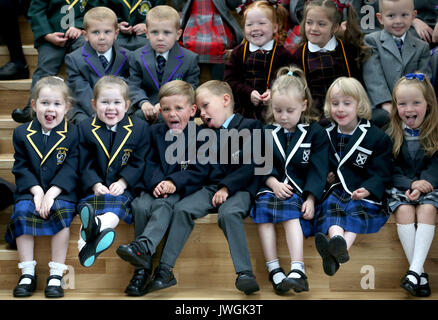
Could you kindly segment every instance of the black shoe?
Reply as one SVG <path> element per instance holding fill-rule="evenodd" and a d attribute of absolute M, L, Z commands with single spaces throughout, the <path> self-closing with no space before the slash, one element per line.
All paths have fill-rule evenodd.
<path fill-rule="evenodd" d="M 106 228 L 95 238 L 89 242 L 83 247 L 79 253 L 79 259 L 82 266 L 87 267 L 91 267 L 99 255 L 106 250 L 111 246 L 113 242 L 115 237 L 115 233 L 114 229 L 110 228 Z"/>
<path fill-rule="evenodd" d="M 14 297 L 27 297 L 32 296 L 36 289 L 36 283 L 37 275 L 33 276 L 28 274 L 23 274 L 20 278 L 18 282 L 19 283 L 22 279 L 26 278 L 31 279 L 31 283 L 29 284 L 18 284 L 14 289 L 13 292 Z"/>
<path fill-rule="evenodd" d="M 402 288 L 409 292 L 411 295 L 416 296 L 420 281 L 420 274 L 419 276 L 416 272 L 409 270 L 408 270 L 405 276 L 402 280 L 400 286 Z M 417 284 L 415 284 L 406 277 L 409 275 L 411 275 L 415 277 L 417 281 Z"/>
<path fill-rule="evenodd" d="M 332 276 L 336 273 L 339 268 L 339 264 L 334 257 L 330 254 L 329 249 L 329 241 L 326 235 L 322 233 L 317 233 L 315 236 L 315 242 L 316 248 L 318 252 L 322 258 L 323 264 L 323 269 L 326 274 L 330 276 Z"/>
<path fill-rule="evenodd" d="M 81 208 L 80 213 L 80 217 L 82 225 L 81 232 L 80 231 L 81 237 L 85 242 L 89 242 L 95 238 L 96 238 L 100 231 L 101 226 L 101 222 L 99 218 L 97 219 L 97 223 L 95 213 L 94 207 L 89 203 L 85 203 L 85 205 Z"/>
<path fill-rule="evenodd" d="M 427 283 L 422 285 L 420 281 L 420 283 L 418 286 L 417 292 L 416 296 L 421 297 L 427 297 L 431 295 L 431 290 L 428 279 L 428 275 L 427 273 L 423 273 L 420 275 L 420 279 L 423 278 L 425 278 L 427 282 Z"/>
<path fill-rule="evenodd" d="M 245 271 L 247 272 L 239 272 L 235 282 L 235 285 L 237 289 L 243 292 L 247 295 L 260 290 L 254 274 L 249 271 Z"/>
<path fill-rule="evenodd" d="M 120 245 L 116 252 L 119 256 L 119 257 L 128 262 L 132 264 L 133 266 L 141 268 L 147 268 L 151 269 L 151 257 L 146 250 L 144 245 L 139 241 L 134 240 L 130 244 L 126 245 Z"/>
<path fill-rule="evenodd" d="M 309 291 L 309 287 L 307 279 L 307 276 L 300 270 L 294 269 L 289 272 L 287 277 L 283 281 L 287 283 L 290 288 L 291 288 L 297 293 L 304 291 Z M 292 273 L 296 273 L 300 275 L 300 278 L 293 278 L 288 276 Z"/>
<path fill-rule="evenodd" d="M 349 256 L 347 248 L 347 244 L 345 240 L 342 236 L 338 235 L 332 237 L 329 241 L 328 249 L 330 254 L 334 257 L 339 264 L 348 262 L 349 260 Z"/>
<path fill-rule="evenodd" d="M 22 66 L 19 65 L 11 61 L 6 64 L 0 68 L 0 80 L 9 80 L 28 79 L 29 77 L 29 69 L 28 65 Z"/>
<path fill-rule="evenodd" d="M 62 276 L 56 275 L 52 275 L 47 278 L 47 284 L 45 290 L 45 297 L 50 298 L 59 298 L 64 296 L 64 291 L 61 285 L 57 286 L 58 285 L 48 285 L 49 281 L 52 279 L 56 279 L 62 281 Z"/>
<path fill-rule="evenodd" d="M 147 289 L 148 292 L 150 292 L 167 288 L 173 286 L 177 284 L 177 280 L 175 278 L 171 268 L 164 266 L 161 263 L 155 270 L 151 281 Z"/>
<path fill-rule="evenodd" d="M 289 291 L 290 289 L 287 282 L 283 281 L 285 280 L 284 278 L 282 282 L 275 284 L 273 279 L 274 275 L 278 273 L 282 273 L 286 276 L 283 269 L 281 268 L 276 268 L 269 273 L 269 279 L 273 286 L 274 290 L 277 294 L 283 294 Z"/>
<path fill-rule="evenodd" d="M 147 293 L 148 292 L 147 287 L 149 285 L 151 278 L 151 272 L 149 269 L 141 268 L 137 268 L 134 270 L 134 274 L 131 279 L 129 284 L 125 290 L 125 293 L 129 296 L 141 296 Z"/>
<path fill-rule="evenodd" d="M 17 109 L 13 110 L 12 115 L 13 120 L 19 123 L 25 123 L 30 121 L 33 120 L 30 106 L 27 106 L 23 109 Z"/>

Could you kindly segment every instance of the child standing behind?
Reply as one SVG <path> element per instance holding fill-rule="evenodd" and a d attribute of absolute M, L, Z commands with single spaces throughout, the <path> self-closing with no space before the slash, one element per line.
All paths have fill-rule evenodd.
<path fill-rule="evenodd" d="M 296 292 L 309 290 L 303 259 L 303 236 L 308 237 L 313 231 L 309 220 L 313 219 L 315 211 L 315 203 L 321 200 L 328 171 L 328 147 L 329 143 L 325 131 L 316 121 L 315 112 L 312 106 L 312 100 L 303 71 L 295 67 L 283 67 L 278 72 L 272 87 L 271 106 L 267 123 L 273 123 L 264 128 L 273 130 L 266 133 L 273 137 L 273 167 L 272 172 L 264 177 L 264 186 L 258 193 L 251 215 L 257 225 L 269 273 L 269 278 L 273 285 L 274 289 L 277 293 L 285 293 L 291 288 Z M 285 230 L 287 243 L 291 259 L 291 271 L 286 276 L 279 263 L 276 246 L 275 224 L 281 223 Z"/>
<path fill-rule="evenodd" d="M 283 30 L 285 20 L 288 13 L 286 9 L 280 5 L 273 4 L 267 1 L 255 1 L 245 9 L 243 14 L 245 42 L 234 48 L 225 67 L 224 79 L 231 86 L 236 102 L 236 111 L 247 118 L 254 118 L 263 121 L 266 110 L 270 100 L 270 84 L 273 80 L 278 69 L 283 66 L 290 64 L 292 56 L 276 39 L 279 30 Z"/>
<path fill-rule="evenodd" d="M 394 143 L 393 150 L 395 172 L 392 178 L 392 188 L 388 202 L 388 207 L 395 216 L 399 238 L 409 263 L 409 269 L 400 286 L 415 296 L 425 297 L 431 294 L 427 273 L 424 273 L 423 266 L 433 239 L 438 205 L 438 128 L 437 124 L 438 114 L 438 108 L 434 90 L 429 80 L 424 74 L 417 73 L 406 75 L 395 84 L 393 95 L 393 107 L 388 132 Z"/>
<path fill-rule="evenodd" d="M 14 156 L 15 161 L 12 171 L 15 176 L 16 185 L 14 210 L 7 228 L 5 239 L 9 243 L 17 246 L 20 263 L 18 267 L 22 272 L 19 282 L 13 291 L 14 297 L 24 297 L 31 296 L 35 290 L 37 282 L 35 273 L 34 246 L 34 236 L 51 236 L 51 246 L 52 260 L 49 264 L 50 272 L 45 290 L 45 297 L 62 297 L 64 293 L 61 284 L 63 272 L 68 268 L 65 264 L 70 234 L 69 227 L 75 214 L 78 159 L 78 133 L 76 127 L 66 121 L 65 116 L 71 103 L 71 99 L 68 88 L 61 78 L 53 77 L 45 77 L 38 81 L 34 89 L 31 101 L 32 108 L 36 115 L 36 119 L 20 126 L 14 130 L 13 141 L 15 151 Z"/>
<path fill-rule="evenodd" d="M 86 267 L 91 267 L 98 256 L 112 245 L 115 235 L 115 229 L 121 219 L 130 225 L 132 218 L 129 205 L 136 193 L 136 187 L 143 172 L 145 164 L 145 157 L 149 150 L 149 142 L 147 125 L 142 121 L 130 118 L 126 113 L 130 104 L 128 87 L 124 80 L 113 76 L 105 76 L 96 83 L 92 103 L 96 116 L 79 124 L 80 143 L 79 141 L 80 159 L 79 166 L 82 191 L 83 198 L 79 201 L 78 207 L 82 224 L 78 246 L 80 263 Z"/>
<path fill-rule="evenodd" d="M 324 108 L 326 117 L 334 123 L 326 129 L 330 141 L 329 154 L 329 174 L 327 178 L 328 189 L 321 205 L 321 209 L 316 219 L 317 233 L 315 237 L 316 247 L 323 260 L 323 267 L 326 274 L 332 276 L 339 268 L 339 264 L 347 262 L 349 258 L 348 251 L 351 247 L 358 233 L 365 234 L 377 232 L 386 223 L 388 216 L 382 206 L 385 191 L 391 179 L 391 151 L 392 147 L 390 138 L 376 126 L 370 124 L 371 108 L 366 92 L 358 80 L 351 78 L 341 77 L 334 81 L 328 91 Z"/>

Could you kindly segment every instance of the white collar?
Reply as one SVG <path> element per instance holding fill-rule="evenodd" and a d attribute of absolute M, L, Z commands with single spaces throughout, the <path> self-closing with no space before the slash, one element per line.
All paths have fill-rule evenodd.
<path fill-rule="evenodd" d="M 164 57 L 166 61 L 168 60 L 169 52 L 170 51 L 167 51 L 163 53 L 156 53 L 156 57 L 160 55 Z"/>
<path fill-rule="evenodd" d="M 352 132 L 349 133 L 345 133 L 341 132 L 340 127 L 339 129 L 339 124 L 337 127 L 337 132 L 345 135 L 353 135 L 356 130 L 360 124 L 360 120 L 357 125 Z"/>
<path fill-rule="evenodd" d="M 107 129 L 113 131 L 113 132 L 117 132 L 117 124 L 113 125 L 115 126 L 110 127 L 107 125 L 106 124 Z"/>
<path fill-rule="evenodd" d="M 43 135 L 45 135 L 50 136 L 51 130 L 47 131 L 49 132 L 45 132 L 43 131 L 45 130 L 41 129 Z"/>
<path fill-rule="evenodd" d="M 392 37 L 395 39 L 401 39 L 404 44 L 406 36 L 406 31 L 401 37 L 397 37 L 393 35 Z"/>
<path fill-rule="evenodd" d="M 312 44 L 309 40 L 308 43 L 308 48 L 310 52 L 317 52 L 321 51 L 323 52 L 332 51 L 336 49 L 337 45 L 337 41 L 335 36 L 333 35 L 331 39 L 327 42 L 325 46 L 322 48 L 315 44 Z"/>
<path fill-rule="evenodd" d="M 272 38 L 272 40 L 266 43 L 261 47 L 258 46 L 253 44 L 250 41 L 249 46 L 249 48 L 250 52 L 254 52 L 260 49 L 266 51 L 271 51 L 273 48 L 274 44 L 274 40 Z"/>
<path fill-rule="evenodd" d="M 110 62 L 112 58 L 112 49 L 113 51 L 112 46 L 109 50 L 102 54 L 97 52 L 96 52 L 98 56 L 98 57 L 102 55 L 104 55 L 108 62 Z"/>

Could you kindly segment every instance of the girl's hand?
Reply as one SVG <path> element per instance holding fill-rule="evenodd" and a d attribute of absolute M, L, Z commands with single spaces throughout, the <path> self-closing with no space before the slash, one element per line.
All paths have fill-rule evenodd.
<path fill-rule="evenodd" d="M 229 190 L 225 187 L 220 188 L 215 194 L 212 199 L 212 204 L 215 208 L 216 207 L 223 203 L 227 200 L 229 194 L 228 191 Z"/>
<path fill-rule="evenodd" d="M 422 193 L 424 193 L 425 194 L 433 191 L 433 187 L 428 181 L 424 180 L 419 180 L 412 182 L 411 187 L 412 190 L 417 189 Z"/>
<path fill-rule="evenodd" d="M 415 189 L 411 191 L 412 190 L 408 189 L 405 194 L 411 202 L 412 201 L 416 201 L 420 197 L 421 193 L 418 189 Z"/>
<path fill-rule="evenodd" d="M 336 182 L 336 176 L 333 172 L 329 172 L 328 176 L 327 177 L 327 182 L 328 184 L 332 184 Z"/>
<path fill-rule="evenodd" d="M 135 25 L 132 27 L 132 33 L 135 33 L 137 35 L 141 35 L 146 33 L 146 24 L 144 23 L 140 23 Z"/>
<path fill-rule="evenodd" d="M 63 47 L 65 46 L 66 42 L 68 39 L 69 38 L 65 37 L 64 33 L 60 32 L 53 32 L 55 33 L 51 33 L 44 36 L 44 39 L 49 42 L 56 46 Z"/>
<path fill-rule="evenodd" d="M 432 37 L 434 30 L 430 26 L 420 19 L 416 18 L 415 17 L 412 24 L 416 31 L 419 37 L 423 40 L 429 43 L 432 41 Z"/>
<path fill-rule="evenodd" d="M 74 27 L 70 27 L 65 34 L 65 38 L 72 39 L 76 39 L 80 37 L 82 33 L 83 32 L 79 29 Z"/>
<path fill-rule="evenodd" d="M 118 23 L 120 31 L 120 32 L 124 34 L 131 34 L 132 32 L 132 26 L 129 26 L 129 23 L 125 21 Z"/>
<path fill-rule="evenodd" d="M 269 88 L 268 90 L 263 93 L 260 97 L 262 104 L 266 106 L 270 104 L 269 103 L 271 99 L 271 92 Z"/>
<path fill-rule="evenodd" d="M 52 186 L 46 193 L 43 198 L 42 201 L 40 209 L 39 214 L 43 219 L 48 219 L 50 214 L 50 211 L 54 203 L 54 201 L 62 191 L 63 190 L 56 186 Z"/>
<path fill-rule="evenodd" d="M 106 186 L 99 182 L 94 185 L 92 189 L 95 195 L 97 196 L 106 194 L 110 193 L 109 189 Z"/>
<path fill-rule="evenodd" d="M 251 91 L 250 100 L 254 106 L 258 106 L 262 101 L 261 96 L 259 92 L 255 90 Z"/>
<path fill-rule="evenodd" d="M 277 198 L 281 200 L 284 200 L 291 197 L 293 194 L 293 187 L 287 184 L 279 182 L 276 177 L 270 176 L 266 181 L 266 185 L 272 190 Z"/>
<path fill-rule="evenodd" d="M 38 185 L 37 185 L 30 188 L 30 192 L 34 195 L 33 199 L 35 207 L 35 211 L 39 213 L 41 208 L 41 204 L 44 196 L 44 192 L 42 188 Z"/>
<path fill-rule="evenodd" d="M 114 196 L 117 196 L 123 194 L 123 193 L 127 187 L 127 183 L 125 179 L 124 178 L 120 178 L 119 180 L 111 184 L 109 188 L 109 193 Z"/>
<path fill-rule="evenodd" d="M 304 213 L 302 217 L 307 220 L 311 220 L 314 216 L 315 210 L 315 199 L 313 195 L 311 194 L 309 194 L 309 195 L 304 203 L 303 203 L 301 212 L 305 212 Z"/>
<path fill-rule="evenodd" d="M 354 191 L 351 196 L 352 200 L 361 200 L 368 197 L 370 194 L 370 192 L 364 188 L 363 187 Z"/>

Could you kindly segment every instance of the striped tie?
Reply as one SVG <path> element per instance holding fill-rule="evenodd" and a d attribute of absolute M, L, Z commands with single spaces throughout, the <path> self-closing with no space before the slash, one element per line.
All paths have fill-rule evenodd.
<path fill-rule="evenodd" d="M 104 55 L 99 55 L 99 59 L 105 71 L 107 69 L 108 65 L 108 61 Z"/>
<path fill-rule="evenodd" d="M 395 38 L 395 41 L 398 49 L 401 54 L 401 52 L 403 44 L 403 40 L 399 38 Z"/>
<path fill-rule="evenodd" d="M 163 56 L 159 55 L 156 57 L 157 63 L 157 74 L 159 82 L 161 83 L 164 72 L 164 68 L 166 63 L 166 59 Z"/>

